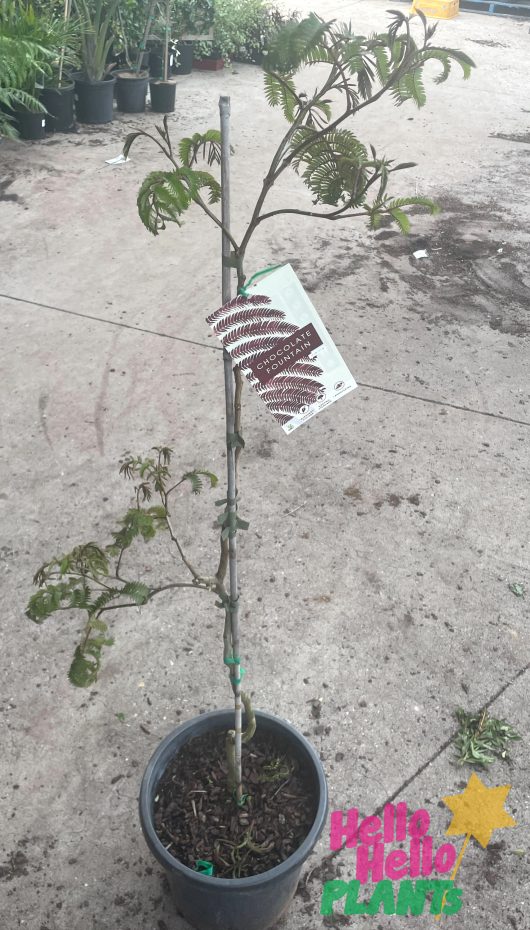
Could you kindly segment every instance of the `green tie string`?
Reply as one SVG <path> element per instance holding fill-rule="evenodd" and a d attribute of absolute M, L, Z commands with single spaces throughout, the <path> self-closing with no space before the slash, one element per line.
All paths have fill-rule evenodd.
<path fill-rule="evenodd" d="M 248 289 L 255 280 L 260 277 L 282 267 L 283 267 L 284 266 L 281 264 L 270 266 L 253 274 L 246 284 L 238 288 L 238 294 L 244 296 L 248 296 Z"/>

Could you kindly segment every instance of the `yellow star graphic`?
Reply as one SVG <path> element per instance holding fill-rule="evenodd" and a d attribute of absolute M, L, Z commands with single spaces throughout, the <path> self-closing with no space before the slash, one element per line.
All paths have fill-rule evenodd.
<path fill-rule="evenodd" d="M 482 847 L 486 848 L 495 829 L 516 826 L 516 821 L 504 810 L 504 805 L 511 786 L 507 785 L 488 788 L 475 773 L 472 773 L 465 789 L 461 794 L 443 797 L 443 801 L 453 813 L 453 818 L 447 830 L 445 835 L 459 835 L 466 834 L 468 838 L 472 836 L 479 842 Z"/>

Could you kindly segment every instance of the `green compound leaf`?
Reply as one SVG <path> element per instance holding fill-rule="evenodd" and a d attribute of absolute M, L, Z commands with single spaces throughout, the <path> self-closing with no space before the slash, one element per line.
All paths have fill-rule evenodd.
<path fill-rule="evenodd" d="M 123 596 L 129 597 L 138 605 L 143 605 L 149 601 L 151 594 L 151 589 L 144 583 L 137 581 L 132 581 L 125 584 L 119 593 Z"/>
<path fill-rule="evenodd" d="M 197 162 L 199 157 L 206 161 L 209 166 L 221 163 L 221 135 L 219 130 L 210 129 L 203 133 L 196 132 L 192 137 L 187 137 L 182 139 L 179 144 L 179 156 L 184 166 L 191 167 Z"/>
<path fill-rule="evenodd" d="M 194 469 L 193 471 L 185 473 L 182 477 L 181 481 L 190 481 L 192 488 L 192 493 L 198 494 L 203 490 L 204 484 L 203 478 L 208 479 L 211 488 L 217 487 L 218 479 L 216 475 L 209 471 L 201 469 Z"/>
<path fill-rule="evenodd" d="M 71 683 L 78 687 L 84 688 L 88 687 L 96 682 L 101 662 L 101 651 L 104 646 L 111 646 L 114 642 L 112 638 L 97 637 L 89 639 L 84 644 L 77 647 L 74 654 L 74 658 L 70 667 L 68 674 Z"/>
<path fill-rule="evenodd" d="M 180 167 L 168 172 L 159 171 L 151 172 L 146 178 L 140 188 L 137 199 L 138 212 L 144 225 L 154 235 L 165 229 L 168 222 L 173 222 L 180 226 L 181 218 L 193 201 L 199 196 L 202 189 L 206 188 L 208 192 L 208 200 L 210 204 L 219 202 L 221 191 L 219 182 L 206 172 L 193 170 L 187 167 Z"/>

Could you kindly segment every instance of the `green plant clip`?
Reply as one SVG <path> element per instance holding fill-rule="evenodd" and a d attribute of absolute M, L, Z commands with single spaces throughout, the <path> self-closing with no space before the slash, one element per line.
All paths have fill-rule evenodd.
<path fill-rule="evenodd" d="M 276 264 L 278 265 L 270 266 L 253 274 L 246 284 L 238 288 L 238 293 L 243 296 L 248 296 L 248 289 L 251 285 L 256 279 L 277 269 L 283 267 L 283 264 Z"/>
<path fill-rule="evenodd" d="M 232 656 L 233 657 L 228 657 L 224 659 L 224 664 L 229 665 L 240 665 L 240 657 L 236 657 Z"/>
<path fill-rule="evenodd" d="M 243 437 L 237 432 L 232 433 L 227 433 L 226 441 L 229 449 L 241 447 L 242 449 L 245 447 L 245 443 Z"/>
<path fill-rule="evenodd" d="M 206 860 L 196 860 L 195 870 L 201 874 L 209 876 L 214 876 L 214 864 Z"/>
<path fill-rule="evenodd" d="M 230 678 L 231 683 L 235 686 L 239 686 L 241 683 L 246 671 L 241 665 L 240 668 L 240 676 L 237 678 L 231 675 Z"/>
<path fill-rule="evenodd" d="M 237 799 L 235 791 L 234 793 L 234 797 L 236 801 L 237 806 L 239 807 L 243 807 L 248 799 L 249 795 L 247 794 L 242 794 L 241 798 Z"/>

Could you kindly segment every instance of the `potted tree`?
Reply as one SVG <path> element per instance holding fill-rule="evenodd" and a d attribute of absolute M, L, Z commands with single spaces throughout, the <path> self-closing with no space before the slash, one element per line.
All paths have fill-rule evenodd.
<path fill-rule="evenodd" d="M 100 124 L 113 121 L 113 104 L 115 77 L 110 73 L 113 65 L 108 63 L 109 52 L 113 43 L 112 22 L 120 0 L 73 0 L 77 15 L 77 23 L 80 35 L 82 71 L 73 74 L 75 85 L 76 111 L 79 122 Z"/>
<path fill-rule="evenodd" d="M 156 0 L 150 0 L 145 21 L 143 35 L 138 47 L 135 67 L 116 71 L 117 84 L 116 89 L 117 105 L 119 110 L 129 113 L 144 112 L 146 98 L 149 79 L 149 71 L 144 68 L 145 63 L 149 64 L 149 53 L 146 48 L 147 41 L 153 21 L 156 4 Z"/>
<path fill-rule="evenodd" d="M 70 25 L 71 9 L 71 0 L 65 0 L 64 13 L 64 33 L 58 61 L 53 61 L 53 68 L 51 77 L 45 76 L 41 99 L 47 111 L 46 122 L 46 130 L 51 131 L 60 131 L 65 132 L 71 129 L 74 124 L 75 118 L 74 112 L 75 108 L 74 97 L 75 86 L 68 72 L 71 67 L 78 64 L 78 57 L 79 45 L 77 31 Z"/>
<path fill-rule="evenodd" d="M 220 70 L 224 65 L 219 49 L 214 47 L 214 25 L 218 0 L 175 0 L 175 10 L 177 30 L 180 37 L 178 48 L 180 55 L 177 73 L 190 73 L 192 67 L 201 70 Z"/>
<path fill-rule="evenodd" d="M 44 564 L 34 578 L 39 590 L 30 599 L 27 616 L 39 623 L 58 610 L 82 609 L 87 622 L 68 674 L 75 685 L 89 686 L 97 679 L 104 649 L 112 645 L 108 617 L 113 610 L 147 604 L 164 592 L 190 588 L 215 599 L 223 625 L 223 656 L 234 701 L 234 709 L 204 714 L 180 726 L 159 745 L 145 771 L 140 794 L 140 814 L 146 841 L 167 872 L 178 910 L 199 930 L 264 930 L 277 920 L 294 893 L 300 870 L 322 830 L 326 812 L 326 787 L 320 759 L 306 740 L 285 721 L 254 709 L 242 686 L 237 549 L 237 534 L 249 526 L 240 516 L 238 503 L 239 465 L 244 446 L 241 423 L 242 371 L 224 350 L 223 357 L 226 428 L 227 492 L 219 504 L 220 548 L 212 571 L 196 565 L 184 549 L 173 504 L 185 485 L 198 494 L 205 484 L 214 488 L 218 479 L 208 470 L 196 469 L 175 477 L 173 450 L 160 445 L 146 456 L 128 456 L 119 471 L 134 483 L 134 504 L 123 517 L 107 545 L 86 543 Z M 223 309 L 210 316 L 231 333 L 254 318 L 252 298 L 246 291 L 245 255 L 251 238 L 261 224 L 283 214 L 297 214 L 317 220 L 344 221 L 364 216 L 373 230 L 385 219 L 408 231 L 408 206 L 437 210 L 430 200 L 416 196 L 394 198 L 388 190 L 393 175 L 409 167 L 365 147 L 345 123 L 388 93 L 398 104 L 426 102 L 422 71 L 430 61 L 442 67 L 438 82 L 446 80 L 453 62 L 459 63 L 468 78 L 473 64 L 465 54 L 433 44 L 434 28 L 419 14 L 423 34 L 419 42 L 412 38 L 409 18 L 395 11 L 387 31 L 366 38 L 314 15 L 284 27 L 270 44 L 264 78 L 267 103 L 282 110 L 288 125 L 272 159 L 248 223 L 239 234 L 229 220 L 229 173 L 228 98 L 221 98 L 221 133 L 214 129 L 181 140 L 177 150 L 172 146 L 166 118 L 156 137 L 142 130 L 128 135 L 124 149 L 125 156 L 138 137 L 149 138 L 167 160 L 167 170 L 152 171 L 142 183 L 138 196 L 139 216 L 149 232 L 156 236 L 171 222 L 179 223 L 193 203 L 221 230 L 223 246 Z M 126 565 L 132 545 L 138 540 L 150 541 L 163 533 L 170 538 L 184 576 L 155 584 L 138 579 Z M 313 202 L 306 210 L 283 205 L 266 210 L 267 196 L 283 175 L 291 167 L 303 178 Z M 321 86 L 308 95 L 299 89 L 300 74 L 317 62 L 328 66 Z M 202 156 L 209 167 L 221 164 L 221 180 L 196 164 Z M 230 301 L 231 270 L 235 269 L 240 297 Z M 273 345 L 283 342 L 281 324 L 275 323 Z M 221 216 L 214 206 L 221 200 Z"/>
<path fill-rule="evenodd" d="M 162 72 L 161 77 L 153 77 L 150 82 L 151 107 L 154 112 L 163 113 L 173 112 L 175 108 L 176 85 L 174 80 L 171 81 L 170 56 L 178 55 L 178 50 L 171 51 L 171 26 L 172 0 L 166 0 L 164 11 L 164 37 L 162 49 Z"/>

